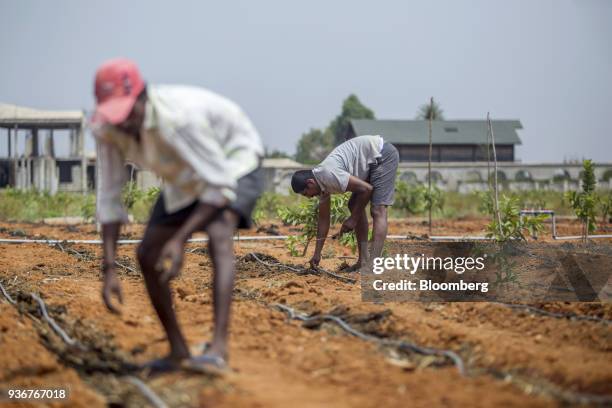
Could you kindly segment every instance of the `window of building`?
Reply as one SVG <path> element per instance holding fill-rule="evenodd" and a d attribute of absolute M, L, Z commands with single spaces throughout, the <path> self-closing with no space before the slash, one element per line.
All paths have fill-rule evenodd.
<path fill-rule="evenodd" d="M 458 145 L 456 146 L 450 145 L 446 146 L 441 146 L 440 150 L 441 156 L 441 161 L 473 161 L 473 146 Z"/>
<path fill-rule="evenodd" d="M 71 163 L 59 163 L 59 182 L 62 183 L 73 183 L 72 170 L 73 167 Z"/>

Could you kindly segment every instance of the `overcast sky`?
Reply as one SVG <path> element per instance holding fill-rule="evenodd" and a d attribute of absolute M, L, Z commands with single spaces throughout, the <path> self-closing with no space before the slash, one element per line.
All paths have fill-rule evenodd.
<path fill-rule="evenodd" d="M 521 119 L 523 144 L 518 150 L 518 158 L 525 162 L 588 158 L 612 163 L 612 0 L 546 0 L 332 1 L 328 0 L 292 1 L 62 1 L 0 0 L 1 29 L 0 42 L 0 101 L 39 108 L 91 110 L 93 104 L 92 85 L 95 68 L 106 59 L 122 55 L 136 60 L 148 82 L 192 84 L 207 87 L 240 103 L 254 121 L 268 148 L 294 152 L 299 135 L 313 127 L 324 127 L 339 112 L 342 99 L 353 92 L 381 118 L 413 119 L 419 105 L 433 96 L 442 105 L 447 119 L 479 119 L 489 111 L 494 119 Z M 6 152 L 5 141 L 0 143 L 0 152 Z"/>

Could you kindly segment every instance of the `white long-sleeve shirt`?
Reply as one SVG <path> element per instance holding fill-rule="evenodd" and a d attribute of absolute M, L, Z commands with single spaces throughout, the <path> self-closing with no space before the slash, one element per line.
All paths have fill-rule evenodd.
<path fill-rule="evenodd" d="M 147 86 L 147 99 L 144 121 L 140 136 L 140 142 L 109 125 L 93 129 L 97 145 L 97 162 L 99 175 L 97 189 L 97 216 L 100 223 L 121 222 L 127 220 L 127 214 L 121 203 L 121 190 L 126 181 L 125 162 L 129 161 L 144 169 L 151 170 L 164 180 L 163 191 L 166 211 L 170 213 L 177 211 L 197 200 L 217 205 L 226 199 L 233 201 L 236 197 L 236 180 L 256 169 L 265 152 L 258 132 L 240 107 L 231 101 L 205 89 L 194 87 L 166 85 Z"/>

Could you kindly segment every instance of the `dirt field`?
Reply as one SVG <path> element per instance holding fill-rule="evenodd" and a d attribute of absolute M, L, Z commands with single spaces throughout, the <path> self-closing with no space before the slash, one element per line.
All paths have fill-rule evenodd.
<path fill-rule="evenodd" d="M 107 313 L 100 299 L 99 245 L 22 245 L 0 244 L 0 280 L 17 305 L 12 305 L 0 295 L 0 388 L 70 388 L 70 407 L 148 406 L 143 396 L 128 380 L 129 375 L 137 375 L 170 407 L 277 407 L 498 406 L 557 406 L 581 404 L 594 405 L 612 404 L 612 304 L 552 303 L 532 306 L 552 312 L 591 316 L 593 320 L 558 318 L 523 309 L 514 309 L 491 303 L 397 303 L 377 304 L 361 302 L 360 286 L 322 275 L 298 274 L 286 269 L 265 266 L 247 254 L 254 252 L 272 263 L 270 256 L 285 264 L 305 264 L 308 258 L 290 258 L 281 241 L 237 242 L 237 277 L 231 329 L 230 362 L 232 373 L 222 378 L 180 373 L 151 377 L 131 370 L 131 366 L 167 353 L 165 337 L 147 297 L 134 260 L 134 245 L 119 246 L 119 259 L 125 302 L 120 316 Z M 173 283 L 175 305 L 185 333 L 195 352 L 202 343 L 210 339 L 212 328 L 211 264 L 203 246 L 190 245 L 182 277 Z M 331 321 L 313 320 L 305 323 L 290 319 L 277 305 L 281 304 L 308 315 L 317 312 L 336 315 L 371 338 L 406 341 L 416 345 L 455 352 L 466 364 L 463 376 L 447 356 L 419 354 L 407 348 L 387 346 L 352 336 Z M 95 226 L 51 227 L 43 225 L 0 223 L 0 237 L 96 239 Z M 480 234 L 485 220 L 439 221 L 434 234 Z M 68 347 L 42 318 L 37 304 L 29 293 L 40 293 L 57 323 L 81 346 Z M 420 236 L 427 231 L 421 221 L 394 221 L 388 233 Z M 333 272 L 351 251 L 331 245 L 321 265 Z M 562 235 L 579 233 L 579 225 L 562 221 L 557 229 Z M 143 226 L 128 226 L 121 237 L 139 239 Z M 5 406 L 43 406 L 23 403 Z M 597 245 L 612 247 L 612 240 Z M 410 247 L 410 240 L 398 244 Z M 280 227 L 279 233 L 292 232 Z"/>

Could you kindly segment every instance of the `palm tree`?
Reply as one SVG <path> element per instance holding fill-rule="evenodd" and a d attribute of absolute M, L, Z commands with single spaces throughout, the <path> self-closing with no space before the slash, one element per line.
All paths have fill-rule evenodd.
<path fill-rule="evenodd" d="M 444 120 L 443 111 L 438 104 L 434 101 L 433 105 L 428 104 L 424 104 L 420 106 L 416 117 L 417 119 L 426 120 L 430 119 L 435 120 Z"/>

